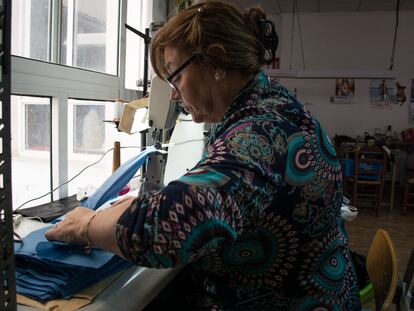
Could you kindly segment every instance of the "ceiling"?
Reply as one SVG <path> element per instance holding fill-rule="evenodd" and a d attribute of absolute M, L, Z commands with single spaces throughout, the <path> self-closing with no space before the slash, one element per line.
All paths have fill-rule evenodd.
<path fill-rule="evenodd" d="M 242 8 L 247 8 L 257 6 L 259 3 L 268 15 L 270 14 L 291 13 L 293 9 L 293 3 L 296 1 L 297 5 L 297 12 L 356 12 L 379 11 L 396 11 L 397 0 L 233 0 L 228 1 L 231 2 Z M 414 11 L 414 0 L 400 0 L 400 10 L 402 11 L 406 10 L 410 11 Z"/>

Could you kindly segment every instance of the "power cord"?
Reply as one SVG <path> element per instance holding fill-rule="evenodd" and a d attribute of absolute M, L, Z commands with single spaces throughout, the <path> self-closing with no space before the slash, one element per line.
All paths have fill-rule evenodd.
<path fill-rule="evenodd" d="M 70 179 L 67 181 L 61 184 L 55 188 L 41 196 L 31 199 L 23 203 L 14 210 L 13 213 L 17 212 L 21 208 L 28 203 L 35 201 L 44 197 L 52 193 L 57 190 L 61 187 L 67 184 L 73 180 L 81 174 L 87 169 L 99 163 L 108 153 L 114 149 L 115 148 L 110 148 L 102 154 L 99 160 L 91 164 L 90 164 L 85 167 L 78 173 Z M 166 147 L 175 145 L 179 145 L 191 142 L 204 140 L 207 138 L 204 138 L 200 139 L 194 139 L 173 143 L 171 143 L 163 144 L 162 147 Z M 141 149 L 146 148 L 151 146 L 140 147 L 142 146 L 125 146 L 120 148 L 123 149 L 134 148 Z M 132 178 L 136 178 L 140 176 L 141 175 L 137 175 Z M 19 223 L 20 224 L 21 220 Z"/>
<path fill-rule="evenodd" d="M 114 149 L 115 148 L 110 148 L 102 154 L 99 160 L 93 163 L 88 165 L 85 167 L 78 173 L 70 179 L 67 181 L 61 184 L 55 188 L 41 196 L 31 199 L 23 203 L 13 211 L 14 213 L 20 209 L 25 205 L 28 203 L 35 201 L 44 197 L 52 193 L 57 190 L 61 187 L 67 184 L 73 180 L 81 174 L 87 169 L 99 163 L 108 153 Z M 141 149 L 144 147 L 136 146 L 124 146 L 126 147 L 121 147 L 121 149 L 130 148 L 137 148 Z"/>

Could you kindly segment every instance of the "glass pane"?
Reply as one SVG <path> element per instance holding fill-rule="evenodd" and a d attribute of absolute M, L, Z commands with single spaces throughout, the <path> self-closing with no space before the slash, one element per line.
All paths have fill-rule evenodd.
<path fill-rule="evenodd" d="M 62 9 L 61 59 L 61 63 L 66 65 L 88 69 L 115 75 L 117 74 L 117 58 L 118 36 L 118 20 L 119 0 L 63 0 Z"/>
<path fill-rule="evenodd" d="M 105 117 L 105 105 L 100 105 L 77 104 L 73 106 L 73 126 L 74 130 L 73 141 L 73 153 L 98 154 L 102 153 L 105 139 L 105 129 L 103 121 Z"/>
<path fill-rule="evenodd" d="M 51 103 L 50 98 L 11 96 L 11 125 L 12 147 L 12 176 L 13 208 L 15 209 L 23 203 L 29 200 L 43 195 L 47 193 L 51 190 L 50 169 L 50 145 L 51 127 L 50 129 Z M 29 203 L 23 207 L 33 206 L 51 201 L 51 196 L 47 195 L 43 198 Z"/>
<path fill-rule="evenodd" d="M 50 104 L 31 104 L 28 103 L 24 104 L 25 112 L 25 149 L 29 150 L 50 151 Z"/>
<path fill-rule="evenodd" d="M 126 34 L 126 47 L 125 70 L 125 87 L 129 89 L 142 89 L 143 77 L 144 51 L 144 40 L 140 37 L 127 29 Z M 151 22 L 152 10 L 151 1 L 143 0 L 129 0 L 127 10 L 127 24 L 145 34 L 145 28 L 149 28 Z"/>
<path fill-rule="evenodd" d="M 113 154 L 112 149 L 115 141 L 119 141 L 121 146 L 121 163 L 123 163 L 139 153 L 140 138 L 139 134 L 133 135 L 126 134 L 118 131 L 113 123 L 109 122 L 102 122 L 105 120 L 113 120 L 115 108 L 115 103 L 111 102 L 104 102 L 69 99 L 68 133 L 69 137 L 69 156 L 68 175 L 70 179 L 82 171 L 80 175 L 71 181 L 68 186 L 69 195 L 77 194 L 79 190 L 91 185 L 97 189 L 112 173 L 112 162 Z M 103 159 L 102 157 L 105 152 L 107 152 Z M 135 178 L 135 183 L 139 180 Z"/>
<path fill-rule="evenodd" d="M 13 0 L 12 11 L 12 54 L 25 57 L 46 61 L 50 60 L 49 54 L 50 46 L 49 40 L 50 28 L 50 0 Z"/>

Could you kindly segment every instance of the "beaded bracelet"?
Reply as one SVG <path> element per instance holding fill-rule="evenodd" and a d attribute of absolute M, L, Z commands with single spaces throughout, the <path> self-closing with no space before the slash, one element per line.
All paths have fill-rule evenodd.
<path fill-rule="evenodd" d="M 88 221 L 87 225 L 86 226 L 86 243 L 84 247 L 84 250 L 86 254 L 89 254 L 92 250 L 93 247 L 92 242 L 89 236 L 89 227 L 93 219 L 98 215 L 99 211 L 98 211 L 94 213 Z"/>

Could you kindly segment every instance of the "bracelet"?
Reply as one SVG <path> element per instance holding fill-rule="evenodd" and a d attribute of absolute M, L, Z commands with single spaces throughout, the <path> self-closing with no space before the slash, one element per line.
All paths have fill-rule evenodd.
<path fill-rule="evenodd" d="M 86 254 L 89 254 L 92 250 L 93 247 L 92 242 L 89 236 L 89 227 L 93 219 L 98 215 L 99 211 L 98 211 L 94 213 L 88 221 L 87 225 L 86 226 L 86 243 L 84 247 L 84 250 Z"/>

